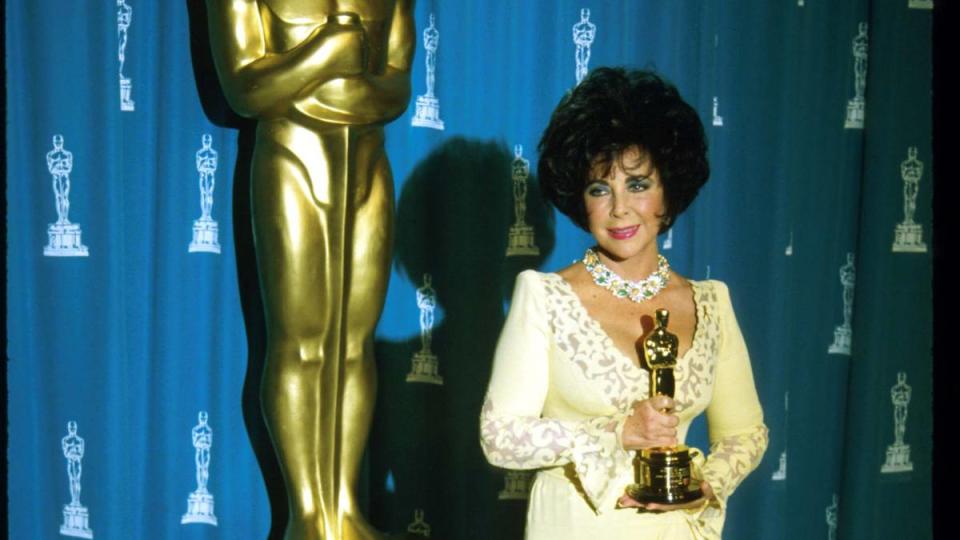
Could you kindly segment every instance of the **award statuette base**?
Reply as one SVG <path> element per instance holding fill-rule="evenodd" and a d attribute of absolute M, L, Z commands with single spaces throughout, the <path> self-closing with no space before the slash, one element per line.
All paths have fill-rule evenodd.
<path fill-rule="evenodd" d="M 914 223 L 901 223 L 896 225 L 895 234 L 895 239 L 892 246 L 892 252 L 903 252 L 922 253 L 927 251 L 927 247 L 922 238 L 922 229 L 921 225 Z"/>
<path fill-rule="evenodd" d="M 208 492 L 195 491 L 189 495 L 188 502 L 188 511 L 181 517 L 181 524 L 200 523 L 217 526 L 218 522 L 214 512 L 214 497 Z"/>
<path fill-rule="evenodd" d="M 526 225 L 515 225 L 510 227 L 508 246 L 506 252 L 507 256 L 530 255 L 535 256 L 540 254 L 539 249 L 535 244 L 533 227 Z"/>
<path fill-rule="evenodd" d="M 438 373 L 438 358 L 430 352 L 420 351 L 413 356 L 411 370 L 406 377 L 406 382 L 411 383 L 425 383 L 439 385 L 443 385 L 443 378 Z"/>
<path fill-rule="evenodd" d="M 135 103 L 131 100 L 132 88 L 132 80 L 121 75 L 119 80 L 120 88 L 120 106 L 121 110 L 126 112 L 135 111 Z"/>
<path fill-rule="evenodd" d="M 703 497 L 698 475 L 694 474 L 694 466 L 692 458 L 698 452 L 682 445 L 676 447 L 643 449 L 637 452 L 634 461 L 635 482 L 626 488 L 627 494 L 640 503 L 679 504 L 694 501 Z"/>
<path fill-rule="evenodd" d="M 189 246 L 189 252 L 206 252 L 219 254 L 221 251 L 218 239 L 218 223 L 210 219 L 205 220 L 202 218 L 194 221 L 193 230 L 193 238 Z"/>
<path fill-rule="evenodd" d="M 413 126 L 430 128 L 440 130 L 444 130 L 444 122 L 439 116 L 439 101 L 435 96 L 421 95 L 417 97 L 415 115 L 411 122 Z"/>
<path fill-rule="evenodd" d="M 841 326 L 835 327 L 834 340 L 828 349 L 828 354 L 850 355 L 851 353 L 852 332 L 849 327 Z"/>
<path fill-rule="evenodd" d="M 888 446 L 886 453 L 886 460 L 881 469 L 881 473 L 888 473 L 909 472 L 913 470 L 913 465 L 910 459 L 910 445 L 896 444 Z"/>
<path fill-rule="evenodd" d="M 71 504 L 64 505 L 63 511 L 64 521 L 60 528 L 60 535 L 91 539 L 93 538 L 93 533 L 89 526 L 89 515 L 87 509 L 81 505 L 77 504 Z"/>
<path fill-rule="evenodd" d="M 847 112 L 844 125 L 844 129 L 863 129 L 865 122 L 865 101 L 861 97 L 856 97 L 848 101 Z"/>
<path fill-rule="evenodd" d="M 80 226 L 77 224 L 67 222 L 50 224 L 48 228 L 49 243 L 44 248 L 44 256 L 82 256 L 84 257 L 89 255 L 88 248 L 82 244 L 81 237 L 82 232 Z"/>
<path fill-rule="evenodd" d="M 498 496 L 498 500 L 525 500 L 529 499 L 529 495 L 532 485 L 534 475 L 531 471 L 507 470 L 505 476 L 505 482 L 504 489 L 499 492 Z"/>

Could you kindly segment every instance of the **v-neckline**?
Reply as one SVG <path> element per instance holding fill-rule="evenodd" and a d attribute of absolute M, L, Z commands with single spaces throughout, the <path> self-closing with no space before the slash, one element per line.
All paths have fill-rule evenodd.
<path fill-rule="evenodd" d="M 557 273 L 552 273 L 563 285 L 566 291 L 574 300 L 576 305 L 594 332 L 610 345 L 606 347 L 615 351 L 620 358 L 635 369 L 647 372 L 644 368 L 630 356 L 625 353 L 596 319 L 592 317 L 586 307 L 569 282 Z M 676 358 L 678 364 L 686 358 L 696 347 L 701 331 L 702 315 L 701 311 L 702 303 L 699 298 L 701 294 L 699 281 L 689 280 L 691 287 L 694 306 L 695 326 L 689 348 Z"/>

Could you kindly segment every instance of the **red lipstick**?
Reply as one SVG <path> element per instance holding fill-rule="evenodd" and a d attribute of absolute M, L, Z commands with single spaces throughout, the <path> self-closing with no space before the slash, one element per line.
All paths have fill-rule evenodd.
<path fill-rule="evenodd" d="M 639 226 L 630 226 L 632 227 L 616 228 L 608 228 L 607 230 L 610 236 L 615 239 L 620 240 L 624 240 L 633 237 L 636 233 Z"/>

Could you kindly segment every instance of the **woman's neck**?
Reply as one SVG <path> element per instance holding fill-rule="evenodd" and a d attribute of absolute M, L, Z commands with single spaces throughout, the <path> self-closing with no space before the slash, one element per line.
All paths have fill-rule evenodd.
<path fill-rule="evenodd" d="M 595 248 L 602 263 L 619 276 L 624 279 L 632 281 L 639 281 L 645 279 L 655 272 L 658 268 L 659 252 L 655 249 L 649 250 L 626 259 L 616 259 L 611 256 L 600 248 Z"/>

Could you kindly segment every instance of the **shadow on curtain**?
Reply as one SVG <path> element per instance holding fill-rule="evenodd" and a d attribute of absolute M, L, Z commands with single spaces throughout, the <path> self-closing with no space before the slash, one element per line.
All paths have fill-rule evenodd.
<path fill-rule="evenodd" d="M 403 184 L 397 217 L 395 260 L 400 272 L 418 287 L 429 273 L 436 296 L 438 317 L 432 331 L 432 350 L 437 357 L 443 386 L 406 381 L 413 355 L 422 347 L 419 334 L 400 341 L 377 340 L 376 344 L 379 384 L 376 411 L 368 449 L 371 491 L 370 518 L 381 529 L 401 534 L 419 506 L 432 526 L 432 537 L 453 538 L 465 531 L 483 531 L 491 538 L 513 538 L 523 528 L 525 504 L 504 504 L 476 494 L 498 492 L 503 486 L 502 472 L 486 464 L 478 443 L 478 419 L 498 335 L 505 319 L 504 304 L 511 296 L 516 275 L 524 269 L 539 266 L 554 249 L 553 213 L 542 203 L 534 176 L 528 177 L 527 223 L 534 227 L 539 256 L 506 257 L 508 232 L 514 220 L 511 168 L 513 156 L 502 143 L 454 137 L 441 144 L 415 167 Z M 416 303 L 411 299 L 409 313 L 416 318 Z"/>

